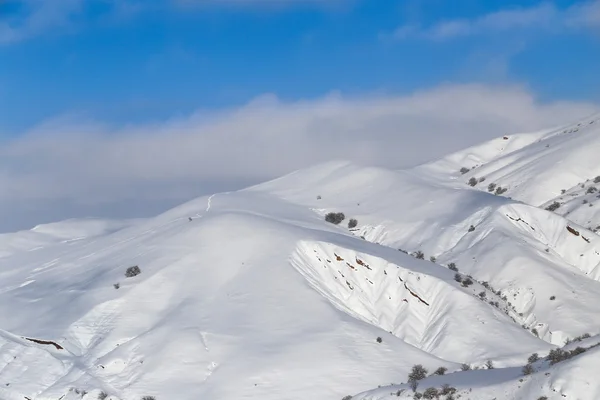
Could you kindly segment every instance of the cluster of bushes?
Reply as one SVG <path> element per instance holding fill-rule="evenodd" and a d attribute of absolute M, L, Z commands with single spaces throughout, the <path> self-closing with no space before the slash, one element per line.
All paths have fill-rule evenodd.
<path fill-rule="evenodd" d="M 463 283 L 462 284 L 463 287 L 467 287 L 473 284 L 474 283 L 471 277 L 470 276 L 464 277 L 460 273 L 456 273 L 454 277 L 454 280 L 459 283 Z"/>
<path fill-rule="evenodd" d="M 584 334 L 579 336 L 572 339 L 568 339 L 565 341 L 565 345 L 567 345 L 573 342 L 579 342 L 583 340 L 591 337 L 592 336 L 588 333 L 586 333 Z"/>
<path fill-rule="evenodd" d="M 498 186 L 495 191 L 496 196 L 497 195 L 500 195 L 504 193 L 509 189 L 507 188 L 503 188 L 500 186 Z"/>
<path fill-rule="evenodd" d="M 342 212 L 330 212 L 325 215 L 325 220 L 333 224 L 338 225 L 343 221 L 346 219 L 345 214 Z M 358 223 L 357 219 L 351 218 L 348 222 L 348 228 L 352 229 L 356 227 Z"/>
<path fill-rule="evenodd" d="M 556 201 L 546 207 L 545 209 L 552 212 L 560 208 L 561 204 L 558 202 Z"/>
<path fill-rule="evenodd" d="M 408 383 L 414 393 L 413 399 L 439 399 L 440 396 L 447 396 L 445 400 L 452 400 L 454 399 L 453 395 L 457 392 L 457 389 L 445 383 L 440 390 L 434 387 L 428 387 L 422 394 L 416 391 L 420 380 L 426 379 L 428 371 L 422 365 L 418 364 L 413 366 L 411 371 L 408 376 Z M 444 375 L 448 369 L 444 367 L 440 367 L 433 373 L 436 375 Z M 402 392 L 398 391 L 396 396 L 400 396 Z"/>

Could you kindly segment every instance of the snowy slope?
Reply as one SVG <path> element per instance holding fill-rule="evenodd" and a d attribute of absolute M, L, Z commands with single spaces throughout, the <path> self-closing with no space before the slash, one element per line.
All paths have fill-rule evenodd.
<path fill-rule="evenodd" d="M 104 392 L 110 400 L 140 400 L 144 395 L 164 399 L 337 399 L 358 393 L 355 399 L 413 398 L 412 390 L 401 384 L 414 364 L 422 364 L 430 371 L 447 367 L 447 375 L 427 377 L 418 388 L 453 384 L 464 398 L 535 399 L 540 397 L 590 400 L 600 398 L 592 373 L 599 365 L 598 343 L 600 306 L 600 238 L 592 229 L 597 217 L 581 199 L 597 195 L 586 191 L 600 169 L 592 160 L 600 122 L 593 118 L 565 128 L 500 138 L 415 169 L 400 171 L 363 167 L 346 162 L 330 162 L 243 190 L 196 199 L 150 219 L 126 221 L 73 220 L 0 236 L 0 399 L 63 400 L 96 399 Z M 533 373 L 524 377 L 522 369 L 532 352 L 542 357 L 585 333 L 593 336 L 568 345 L 565 352 L 580 345 L 590 349 L 554 365 L 543 359 L 532 364 Z M 346 219 L 339 226 L 324 221 L 327 212 L 345 212 Z M 574 199 L 553 211 L 543 209 L 562 195 Z M 490 182 L 509 189 L 497 196 L 486 189 Z M 126 278 L 126 269 L 138 265 L 141 274 Z M 472 177 L 487 178 L 473 186 L 466 183 Z M 346 227 L 350 218 L 357 219 L 357 227 Z M 478 167 L 462 175 L 460 167 Z M 460 371 L 463 364 L 478 370 Z M 490 360 L 496 369 L 484 369 Z"/>

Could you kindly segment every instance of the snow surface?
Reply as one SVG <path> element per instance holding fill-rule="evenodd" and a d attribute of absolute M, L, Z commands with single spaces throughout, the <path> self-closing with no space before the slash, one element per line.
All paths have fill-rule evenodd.
<path fill-rule="evenodd" d="M 600 142 L 600 121 L 594 117 L 566 127 L 530 134 L 508 135 L 410 170 L 394 171 L 359 166 L 348 162 L 330 162 L 243 190 L 198 198 L 150 219 L 125 221 L 75 220 L 39 226 L 29 231 L 0 235 L 0 399 L 58 400 L 97 399 L 104 392 L 109 400 L 170 399 L 218 400 L 249 399 L 278 400 L 339 399 L 348 395 L 364 400 L 414 397 L 406 381 L 412 365 L 421 364 L 431 373 L 441 366 L 448 370 L 444 376 L 433 375 L 420 382 L 417 390 L 450 384 L 463 399 L 600 399 L 600 388 L 594 373 L 600 365 L 600 237 L 594 231 L 600 220 L 593 210 L 597 192 L 588 190 L 600 170 L 595 158 Z M 568 352 L 579 346 L 587 351 L 552 365 L 543 357 L 562 346 Z M 347 218 L 338 226 L 323 220 L 327 212 L 344 212 Z M 525 376 L 522 369 L 533 352 L 541 357 L 532 365 L 533 373 Z M 499 196 L 486 190 L 490 182 L 508 189 Z M 139 265 L 141 274 L 126 278 L 125 270 Z M 544 209 L 556 200 L 564 203 L 554 212 Z M 472 187 L 466 183 L 471 177 L 486 178 Z M 345 226 L 351 217 L 359 222 L 353 229 Z M 460 167 L 472 168 L 462 175 Z"/>

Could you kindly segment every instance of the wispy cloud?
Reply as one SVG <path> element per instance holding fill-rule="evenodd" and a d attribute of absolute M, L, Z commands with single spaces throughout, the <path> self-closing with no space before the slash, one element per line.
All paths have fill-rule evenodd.
<path fill-rule="evenodd" d="M 561 9 L 550 3 L 541 3 L 532 7 L 521 7 L 501 10 L 469 19 L 458 19 L 442 21 L 429 26 L 405 25 L 399 27 L 391 33 L 382 34 L 382 38 L 401 40 L 411 38 L 420 38 L 438 41 L 448 40 L 461 37 L 509 32 L 521 32 L 525 30 L 546 31 L 560 31 L 587 28 L 600 27 L 600 0 L 577 3 L 569 8 Z"/>
<path fill-rule="evenodd" d="M 534 130 L 571 120 L 592 112 L 596 106 L 585 103 L 559 102 L 547 104 L 538 102 L 532 94 L 523 88 L 476 85 L 442 86 L 404 96 L 377 96 L 355 99 L 334 94 L 313 100 L 286 103 L 271 95 L 263 96 L 240 108 L 211 113 L 198 112 L 188 117 L 153 125 L 131 126 L 114 129 L 101 124 L 61 119 L 48 122 L 11 141 L 5 141 L 0 148 L 0 230 L 68 217 L 92 214 L 114 216 L 118 208 L 125 215 L 151 213 L 203 193 L 239 187 L 275 177 L 293 170 L 333 159 L 349 159 L 360 163 L 395 168 L 411 166 L 507 132 Z"/>
<path fill-rule="evenodd" d="M 0 46 L 18 42 L 49 32 L 67 32 L 76 30 L 79 21 L 84 20 L 89 6 L 95 3 L 107 6 L 112 17 L 119 18 L 130 16 L 140 11 L 143 6 L 141 1 L 137 0 L 14 0 L 4 3 L 0 0 Z M 101 17 L 106 19 L 106 14 Z"/>
<path fill-rule="evenodd" d="M 12 2 L 14 7 L 19 11 L 12 13 L 6 10 L 10 4 L 0 5 L 0 44 L 5 44 L 20 41 L 32 36 L 40 34 L 50 29 L 59 28 L 67 28 L 71 22 L 71 17 L 81 11 L 83 4 L 82 0 L 56 0 L 52 1 L 38 0 L 20 0 Z"/>

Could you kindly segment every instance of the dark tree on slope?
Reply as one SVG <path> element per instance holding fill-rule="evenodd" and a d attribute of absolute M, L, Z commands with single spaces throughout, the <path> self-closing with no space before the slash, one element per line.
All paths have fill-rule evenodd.
<path fill-rule="evenodd" d="M 444 375 L 446 373 L 447 369 L 446 367 L 440 367 L 433 373 L 436 375 Z"/>
<path fill-rule="evenodd" d="M 470 186 L 474 186 L 477 185 L 478 181 L 475 177 L 473 177 L 469 179 L 468 183 Z"/>
<path fill-rule="evenodd" d="M 348 223 L 348 228 L 350 228 L 351 229 L 356 227 L 358 222 L 357 221 L 356 219 L 350 219 Z"/>
<path fill-rule="evenodd" d="M 413 366 L 411 371 L 408 376 L 408 382 L 412 390 L 415 391 L 418 386 L 418 381 L 419 381 L 427 377 L 427 369 L 425 369 L 422 365 L 418 364 Z"/>
<path fill-rule="evenodd" d="M 546 210 L 550 211 L 554 211 L 558 209 L 561 205 L 560 203 L 555 201 L 553 203 L 546 207 Z"/>
<path fill-rule="evenodd" d="M 331 212 L 325 216 L 325 220 L 328 222 L 335 224 L 340 224 L 345 218 L 345 217 L 344 213 L 340 212 L 337 213 Z"/>
<path fill-rule="evenodd" d="M 418 251 L 413 254 L 413 255 L 415 258 L 423 260 L 424 258 L 424 253 L 422 251 Z"/>

